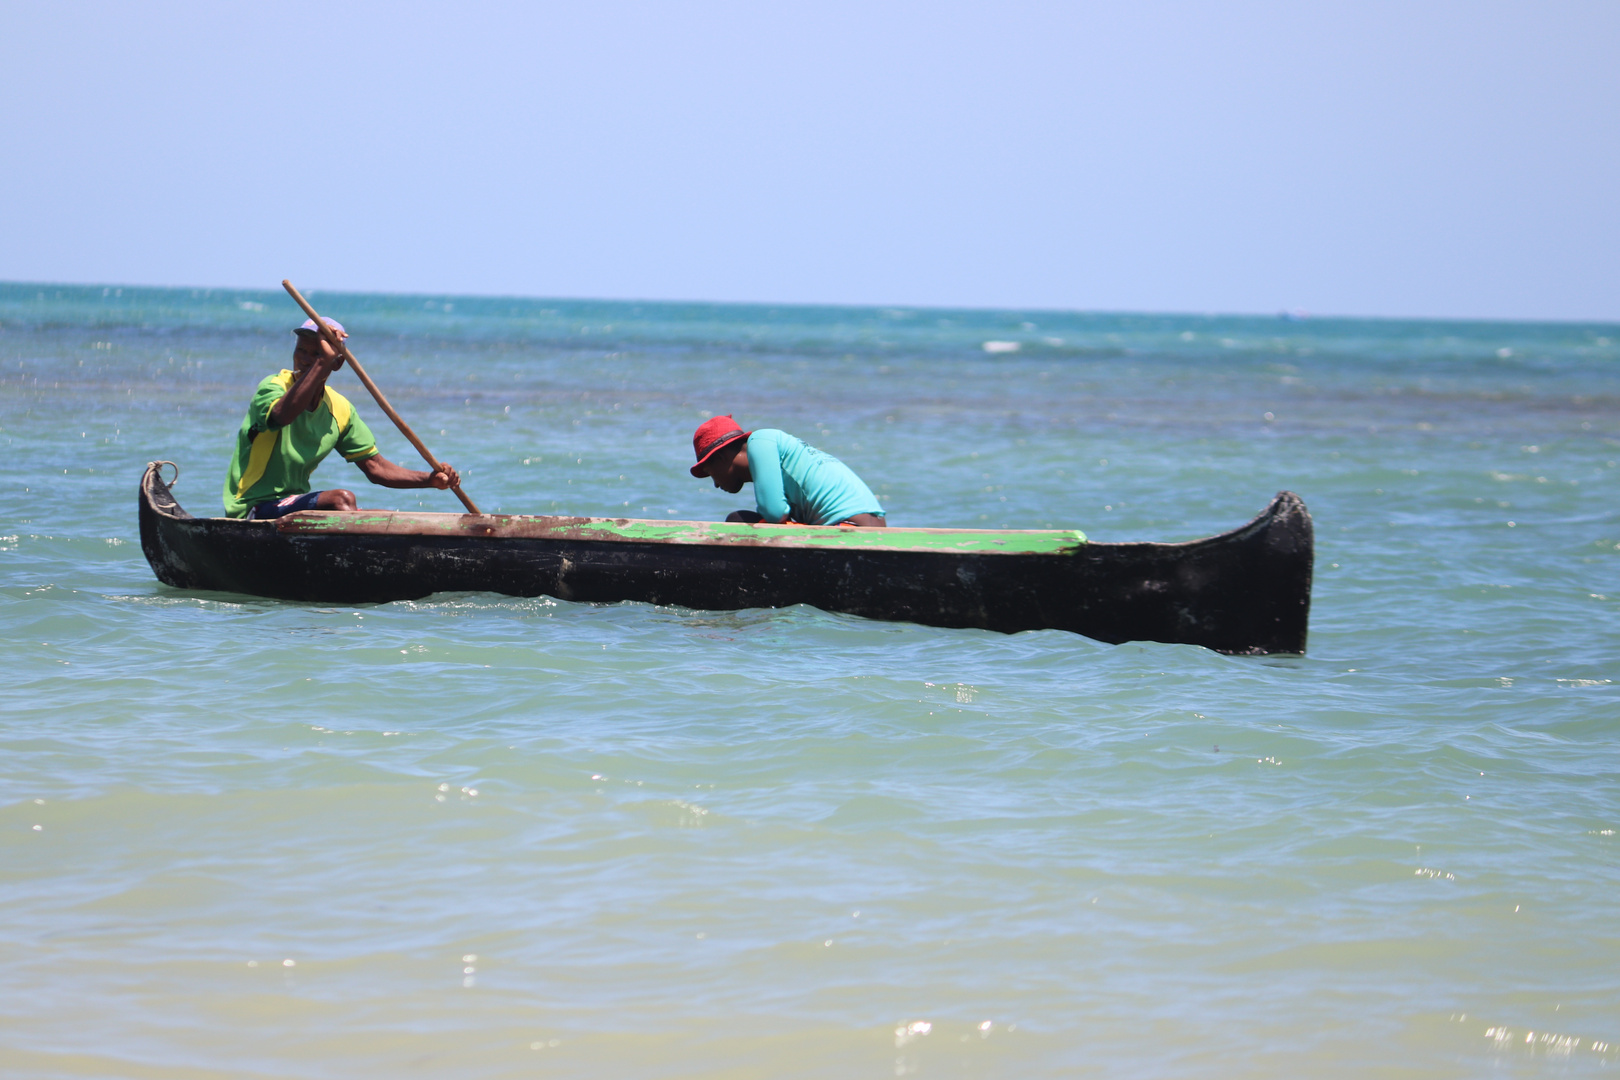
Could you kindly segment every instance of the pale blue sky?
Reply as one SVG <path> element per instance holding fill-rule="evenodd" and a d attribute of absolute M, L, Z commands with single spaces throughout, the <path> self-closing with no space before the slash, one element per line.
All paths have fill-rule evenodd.
<path fill-rule="evenodd" d="M 0 280 L 275 287 L 283 275 L 318 288 L 521 295 L 1141 310 L 1620 319 L 1620 2 L 822 3 L 811 4 L 11 3 L 0 7 Z"/>

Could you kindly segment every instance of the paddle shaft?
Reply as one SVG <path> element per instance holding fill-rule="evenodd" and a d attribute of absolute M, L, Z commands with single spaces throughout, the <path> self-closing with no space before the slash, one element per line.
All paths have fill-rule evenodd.
<path fill-rule="evenodd" d="M 315 324 L 322 336 L 338 355 L 342 356 L 348 361 L 354 372 L 382 410 L 428 463 L 431 471 L 438 471 L 438 461 L 386 398 L 342 340 L 327 325 L 289 280 L 284 279 L 282 284 L 288 293 Z M 470 513 L 481 514 L 480 510 L 457 483 L 451 489 Z"/>

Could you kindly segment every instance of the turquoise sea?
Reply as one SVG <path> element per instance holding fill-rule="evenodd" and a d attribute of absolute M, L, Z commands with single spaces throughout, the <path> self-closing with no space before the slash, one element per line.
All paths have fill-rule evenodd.
<path fill-rule="evenodd" d="M 692 427 L 715 411 L 793 432 L 850 463 L 882 496 L 894 525 L 1075 527 L 1097 540 L 1184 540 L 1239 525 L 1286 487 L 1312 508 L 1318 541 L 1310 652 L 1302 657 L 1234 658 L 1162 643 L 1108 646 L 1057 631 L 1008 635 L 871 622 L 805 608 L 721 613 L 470 594 L 343 608 L 174 591 L 155 582 L 137 542 L 135 482 L 150 459 L 179 464 L 178 498 L 195 514 L 216 513 L 231 441 L 256 381 L 289 363 L 296 310 L 281 292 L 5 285 L 0 296 L 0 642 L 0 1072 L 9 1077 L 1287 1077 L 1611 1075 L 1620 1056 L 1620 326 L 601 302 L 312 293 L 399 408 L 487 511 L 713 519 L 747 504 L 687 475 Z M 333 458 L 316 479 L 359 490 L 364 505 L 455 510 L 448 493 L 388 492 Z M 348 371 L 336 377 L 396 462 L 414 457 Z"/>

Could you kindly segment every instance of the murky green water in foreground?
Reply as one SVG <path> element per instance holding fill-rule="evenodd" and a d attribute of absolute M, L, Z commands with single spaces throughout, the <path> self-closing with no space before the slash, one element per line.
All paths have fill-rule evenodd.
<path fill-rule="evenodd" d="M 686 475 L 692 426 L 715 410 L 797 433 L 854 465 L 902 525 L 1082 528 L 1095 540 L 1184 539 L 1240 524 L 1286 487 L 1312 507 L 1319 536 L 1311 650 L 1305 658 L 1234 659 L 1179 645 L 1102 645 L 1062 633 L 999 635 L 862 621 L 806 609 L 720 613 L 466 595 L 352 609 L 180 593 L 156 584 L 138 550 L 134 485 L 146 460 L 177 460 L 187 509 L 216 514 L 229 444 L 254 383 L 290 356 L 291 305 L 275 294 L 0 287 L 0 633 L 8 652 L 0 684 L 0 1071 L 17 1076 L 1144 1076 L 1589 1075 L 1620 1068 L 1620 758 L 1616 652 L 1620 632 L 1620 328 L 314 296 L 349 327 L 368 369 L 487 510 L 714 519 L 743 504 Z M 396 461 L 411 453 L 346 372 L 337 377 Z M 453 509 L 451 496 L 361 489 L 369 505 Z M 325 486 L 361 484 L 360 473 L 333 459 L 317 475 Z"/>

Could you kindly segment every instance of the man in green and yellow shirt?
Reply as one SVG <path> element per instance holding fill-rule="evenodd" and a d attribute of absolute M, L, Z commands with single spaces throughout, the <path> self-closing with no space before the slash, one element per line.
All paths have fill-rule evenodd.
<path fill-rule="evenodd" d="M 381 456 L 371 432 L 346 398 L 326 386 L 327 379 L 344 362 L 323 339 L 311 319 L 297 329 L 292 370 L 284 370 L 261 381 L 247 409 L 224 487 L 223 499 L 227 517 L 267 519 L 306 509 L 356 511 L 355 494 L 345 489 L 310 490 L 309 476 L 333 448 L 360 469 L 372 483 L 393 488 L 446 488 L 459 484 L 459 473 L 442 461 L 432 473 L 408 469 Z M 332 320 L 322 320 L 341 337 L 348 337 L 341 325 Z"/>

